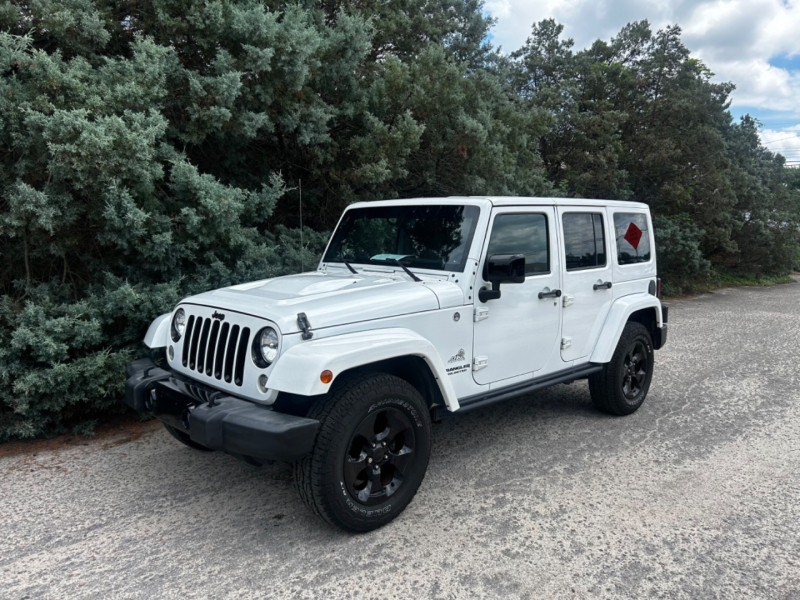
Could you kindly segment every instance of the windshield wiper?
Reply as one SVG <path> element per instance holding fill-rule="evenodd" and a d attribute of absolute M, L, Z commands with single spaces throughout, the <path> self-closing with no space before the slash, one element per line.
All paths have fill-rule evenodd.
<path fill-rule="evenodd" d="M 336 259 L 335 258 L 333 262 L 340 262 L 344 264 L 353 274 L 358 274 L 358 272 L 354 269 L 350 263 L 346 261 L 343 257 L 340 257 Z"/>
<path fill-rule="evenodd" d="M 388 262 L 392 262 L 394 264 L 401 267 L 405 272 L 407 274 L 416 282 L 422 282 L 422 280 L 414 274 L 404 265 L 397 259 L 393 258 L 386 258 L 382 259 Z"/>

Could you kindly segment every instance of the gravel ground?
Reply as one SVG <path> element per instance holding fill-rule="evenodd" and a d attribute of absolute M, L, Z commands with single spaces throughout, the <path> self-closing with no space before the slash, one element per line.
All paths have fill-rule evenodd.
<path fill-rule="evenodd" d="M 436 424 L 429 472 L 417 496 L 402 516 L 381 530 L 363 535 L 344 534 L 317 521 L 297 499 L 287 465 L 254 468 L 222 454 L 200 453 L 181 446 L 154 423 L 135 441 L 116 445 L 96 441 L 80 447 L 0 458 L 0 598 L 510 598 L 799 598 L 800 587 L 800 283 L 767 288 L 728 289 L 671 304 L 670 340 L 656 355 L 656 373 L 648 399 L 637 413 L 624 419 L 605 416 L 592 409 L 585 381 L 555 388 Z"/>

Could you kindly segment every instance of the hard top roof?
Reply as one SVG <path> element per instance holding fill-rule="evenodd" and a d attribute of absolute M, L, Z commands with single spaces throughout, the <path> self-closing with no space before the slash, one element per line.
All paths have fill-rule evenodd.
<path fill-rule="evenodd" d="M 489 196 L 451 196 L 444 198 L 414 198 L 394 200 L 385 200 L 355 203 L 349 208 L 380 205 L 404 205 L 424 203 L 439 204 L 456 204 L 465 202 L 479 204 L 490 204 L 494 206 L 525 206 L 529 205 L 575 206 L 597 207 L 606 206 L 634 209 L 649 209 L 648 205 L 643 203 L 630 201 L 614 200 L 567 198 L 537 197 Z"/>

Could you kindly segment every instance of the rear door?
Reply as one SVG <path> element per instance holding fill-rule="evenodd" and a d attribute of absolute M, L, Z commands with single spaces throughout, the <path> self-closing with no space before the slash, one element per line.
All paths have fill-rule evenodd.
<path fill-rule="evenodd" d="M 561 252 L 564 266 L 563 279 L 563 316 L 561 354 L 563 361 L 579 361 L 589 356 L 597 340 L 613 299 L 612 267 L 608 256 L 609 228 L 604 207 L 561 207 L 558 211 L 562 232 Z"/>
<path fill-rule="evenodd" d="M 558 349 L 560 322 L 560 301 L 554 297 L 539 298 L 540 292 L 558 292 L 561 270 L 556 231 L 557 227 L 555 209 L 551 206 L 507 207 L 494 209 L 476 277 L 476 290 L 483 286 L 490 287 L 482 278 L 483 267 L 488 257 L 494 254 L 526 254 L 526 278 L 523 284 L 501 284 L 501 298 L 482 303 L 474 293 L 475 307 L 473 377 L 477 384 L 489 384 L 536 371 L 542 368 Z"/>

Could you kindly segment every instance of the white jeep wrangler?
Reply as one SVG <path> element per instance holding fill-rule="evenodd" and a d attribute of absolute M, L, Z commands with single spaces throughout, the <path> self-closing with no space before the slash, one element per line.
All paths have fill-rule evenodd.
<path fill-rule="evenodd" d="M 125 403 L 139 411 L 156 415 L 176 439 L 198 449 L 221 450 L 250 462 L 293 461 L 297 489 L 305 503 L 325 521 L 352 531 L 367 531 L 388 523 L 409 504 L 425 476 L 431 447 L 431 423 L 440 410 L 463 412 L 555 384 L 588 378 L 591 398 L 600 410 L 623 416 L 638 410 L 647 394 L 653 372 L 654 352 L 666 343 L 667 308 L 660 303 L 651 219 L 646 204 L 615 201 L 528 198 L 468 197 L 357 203 L 346 209 L 316 271 L 238 285 L 190 297 L 151 324 L 144 341 L 151 348 L 165 348 L 165 369 L 145 359 L 129 364 Z"/>

